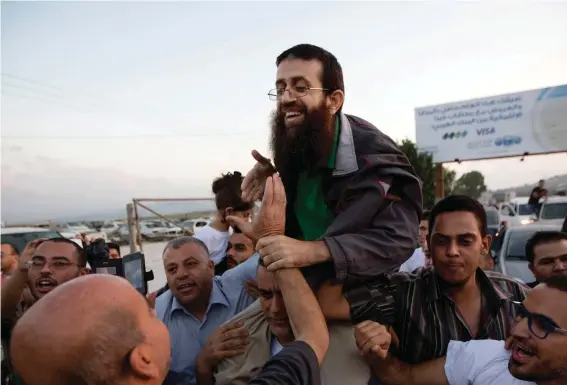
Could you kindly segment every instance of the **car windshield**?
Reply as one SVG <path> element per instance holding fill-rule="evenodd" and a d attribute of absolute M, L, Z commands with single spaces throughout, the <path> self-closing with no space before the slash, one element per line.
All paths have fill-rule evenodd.
<path fill-rule="evenodd" d="M 527 204 L 520 204 L 516 207 L 518 207 L 517 211 L 520 216 L 525 216 L 530 215 L 533 213 L 533 209 Z"/>
<path fill-rule="evenodd" d="M 545 203 L 543 206 L 540 217 L 542 219 L 564 219 L 567 214 L 567 202 L 555 202 L 551 203 Z"/>
<path fill-rule="evenodd" d="M 526 244 L 529 238 L 538 230 L 534 229 L 533 231 L 511 231 L 509 234 L 508 240 L 505 246 L 507 248 L 503 252 L 507 260 L 519 260 L 526 261 L 525 248 Z"/>
<path fill-rule="evenodd" d="M 499 226 L 499 217 L 496 211 L 494 210 L 486 210 L 487 220 L 487 225 L 490 226 Z"/>
<path fill-rule="evenodd" d="M 25 247 L 30 241 L 41 238 L 60 238 L 62 237 L 59 233 L 51 231 L 40 231 L 36 232 L 30 232 L 7 234 L 1 234 L 1 243 L 9 243 L 13 245 L 17 248 L 19 254 L 21 253 Z"/>

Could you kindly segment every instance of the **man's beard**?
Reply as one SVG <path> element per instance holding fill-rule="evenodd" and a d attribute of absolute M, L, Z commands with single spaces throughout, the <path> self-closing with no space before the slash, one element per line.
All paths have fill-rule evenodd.
<path fill-rule="evenodd" d="M 285 108 L 281 108 L 273 112 L 271 122 L 271 133 L 270 144 L 275 166 L 284 181 L 296 178 L 302 171 L 312 175 L 317 169 L 322 157 L 330 153 L 329 148 L 332 144 L 333 133 L 330 129 L 333 117 L 328 112 L 324 104 L 320 104 L 316 109 L 309 111 L 303 106 L 302 112 L 304 117 L 302 124 L 288 129 L 285 124 Z"/>

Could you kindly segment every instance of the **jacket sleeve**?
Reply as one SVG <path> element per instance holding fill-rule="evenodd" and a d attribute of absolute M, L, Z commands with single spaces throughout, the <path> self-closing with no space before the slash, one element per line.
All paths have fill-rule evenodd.
<path fill-rule="evenodd" d="M 346 279 L 365 280 L 393 270 L 398 267 L 410 257 L 417 246 L 419 219 L 421 213 L 422 201 L 421 182 L 413 174 L 400 169 L 379 170 L 375 167 L 369 167 L 353 180 L 346 193 L 349 198 L 329 228 L 323 239 L 329 250 L 333 261 L 337 280 L 343 283 Z"/>

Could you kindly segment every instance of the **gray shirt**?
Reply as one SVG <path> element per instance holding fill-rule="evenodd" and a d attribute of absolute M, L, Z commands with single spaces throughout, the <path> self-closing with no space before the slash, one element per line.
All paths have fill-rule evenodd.
<path fill-rule="evenodd" d="M 197 357 L 208 338 L 217 328 L 250 305 L 255 300 L 248 295 L 245 289 L 244 282 L 248 280 L 255 280 L 258 263 L 258 254 L 255 254 L 245 262 L 219 276 L 214 276 L 209 305 L 202 322 L 186 310 L 177 300 L 169 290 L 157 298 L 155 308 L 158 316 L 168 328 L 171 340 L 171 359 L 170 372 L 164 384 L 171 385 L 175 384 L 192 385 L 196 384 L 195 373 L 195 362 Z"/>

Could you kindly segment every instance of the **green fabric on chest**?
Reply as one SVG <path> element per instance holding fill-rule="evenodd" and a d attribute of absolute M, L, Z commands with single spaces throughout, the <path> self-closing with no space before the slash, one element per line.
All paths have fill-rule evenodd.
<path fill-rule="evenodd" d="M 297 192 L 294 209 L 298 222 L 303 234 L 303 240 L 312 241 L 321 238 L 334 219 L 334 215 L 327 205 L 322 189 L 323 172 L 319 172 L 314 175 L 309 175 L 305 172 L 300 174 L 297 186 Z M 335 166 L 340 126 L 337 118 L 335 127 L 334 140 L 332 150 L 329 156 L 327 167 L 332 170 Z"/>

